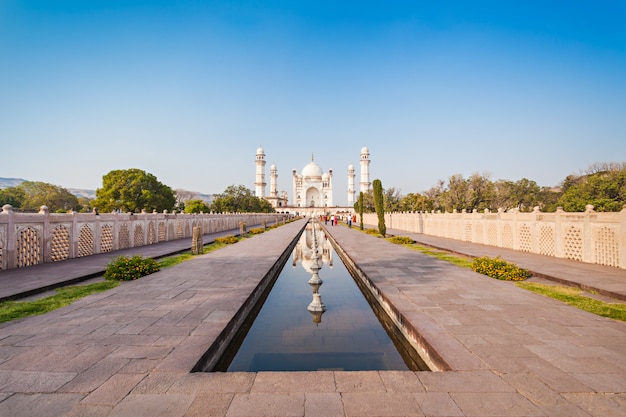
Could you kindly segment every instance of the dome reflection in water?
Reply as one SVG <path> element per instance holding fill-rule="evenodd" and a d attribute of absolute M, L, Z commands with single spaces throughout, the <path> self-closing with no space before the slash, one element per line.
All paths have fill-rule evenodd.
<path fill-rule="evenodd" d="M 347 270 L 316 222 L 308 224 L 294 250 L 292 267 L 285 266 L 238 351 L 226 371 L 296 371 L 319 370 L 409 370 L 405 362 Z"/>

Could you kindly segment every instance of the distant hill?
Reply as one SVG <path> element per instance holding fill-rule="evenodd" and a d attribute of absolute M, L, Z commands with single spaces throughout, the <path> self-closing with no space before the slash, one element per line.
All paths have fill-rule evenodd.
<path fill-rule="evenodd" d="M 0 189 L 2 189 L 10 187 L 14 187 L 24 182 L 28 180 L 17 178 L 6 178 L 0 177 Z"/>
<path fill-rule="evenodd" d="M 213 194 L 205 194 L 193 191 L 181 190 L 175 190 L 176 193 L 180 193 L 184 195 L 184 200 L 195 199 L 200 199 L 210 204 L 213 200 Z M 66 188 L 69 192 L 79 198 L 84 197 L 82 198 L 94 199 L 96 198 L 96 194 L 95 190 L 84 189 Z M 0 177 L 0 189 L 14 187 L 28 180 L 17 178 L 6 178 Z"/>

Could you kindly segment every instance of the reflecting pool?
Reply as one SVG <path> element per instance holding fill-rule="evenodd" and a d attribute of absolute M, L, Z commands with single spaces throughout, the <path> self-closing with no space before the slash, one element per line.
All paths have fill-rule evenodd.
<path fill-rule="evenodd" d="M 292 265 L 286 264 L 231 362 L 219 364 L 216 370 L 256 372 L 261 371 L 354 370 L 408 370 L 406 363 L 358 287 L 318 225 L 309 222 L 293 252 Z M 229 348 L 233 353 L 237 346 Z"/>

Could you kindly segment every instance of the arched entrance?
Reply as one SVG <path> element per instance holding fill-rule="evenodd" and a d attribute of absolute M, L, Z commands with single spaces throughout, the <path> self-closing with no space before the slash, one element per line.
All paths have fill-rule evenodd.
<path fill-rule="evenodd" d="M 317 188 L 311 187 L 306 191 L 305 197 L 306 205 L 308 207 L 320 207 L 321 205 L 321 194 L 320 192 Z"/>

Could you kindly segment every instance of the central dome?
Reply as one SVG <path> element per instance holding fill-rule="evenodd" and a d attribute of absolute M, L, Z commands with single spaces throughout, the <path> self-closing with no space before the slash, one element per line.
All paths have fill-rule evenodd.
<path fill-rule="evenodd" d="M 302 171 L 303 178 L 304 177 L 317 177 L 321 178 L 321 177 L 323 173 L 321 168 L 313 161 L 310 162 L 310 163 L 306 165 Z"/>

